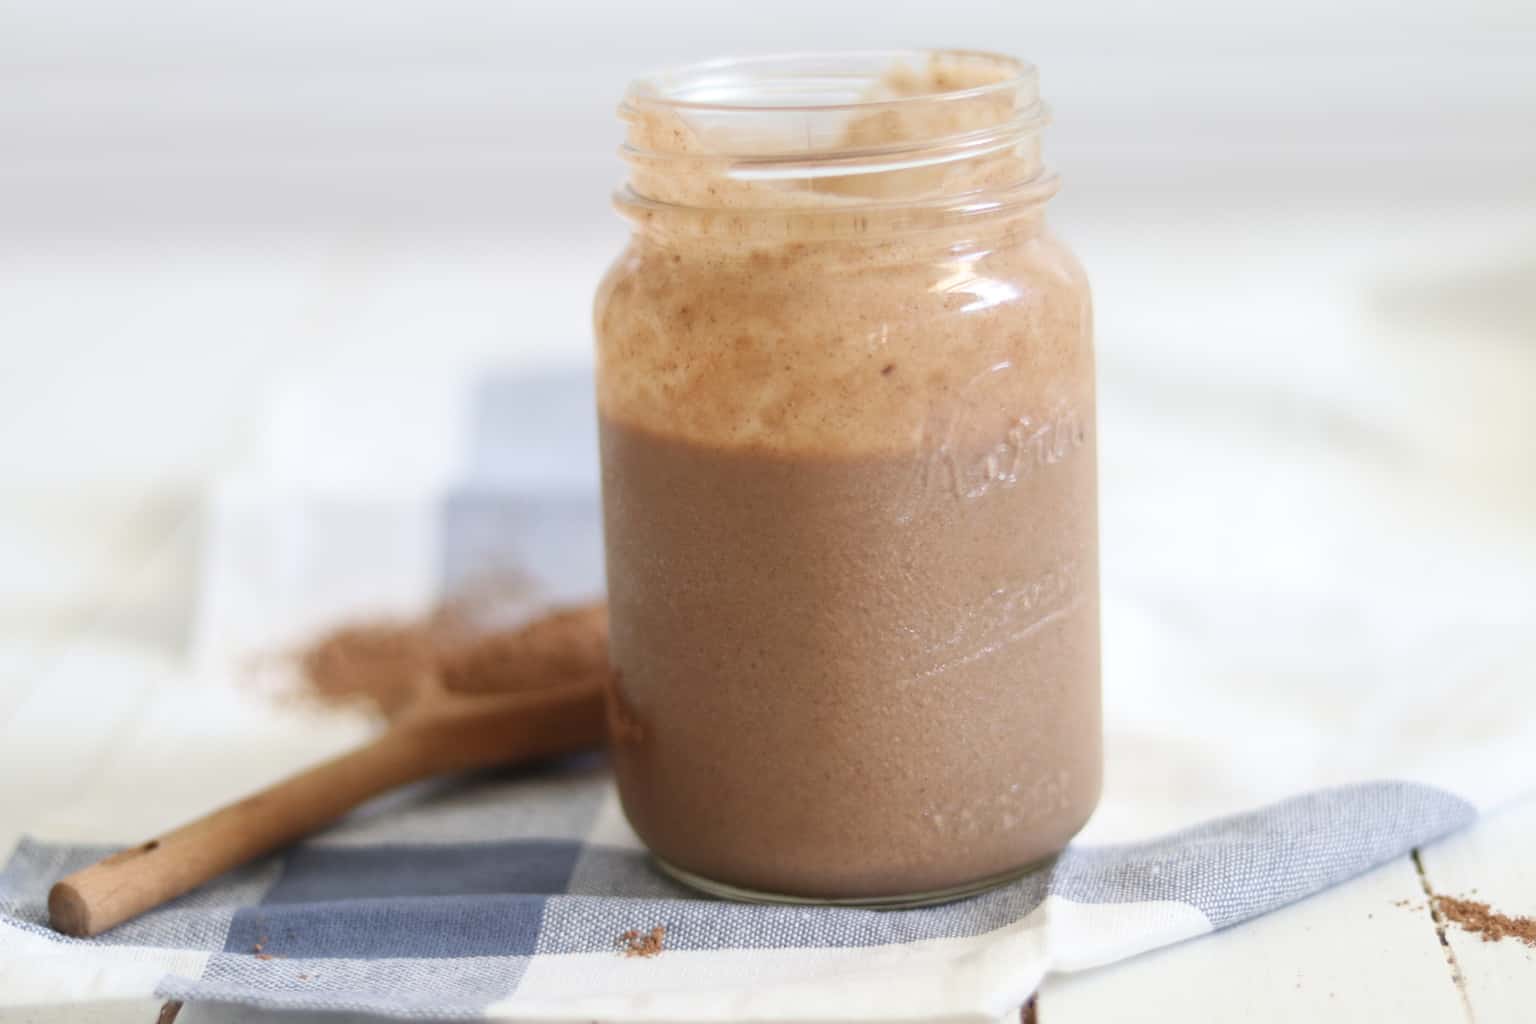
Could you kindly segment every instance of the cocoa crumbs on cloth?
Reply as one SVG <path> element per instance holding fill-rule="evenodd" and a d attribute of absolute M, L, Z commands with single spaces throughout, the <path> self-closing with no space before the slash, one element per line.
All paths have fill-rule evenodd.
<path fill-rule="evenodd" d="M 667 929 L 665 925 L 658 925 L 645 932 L 632 929 L 624 932 L 618 938 L 616 943 L 624 956 L 647 958 L 659 956 L 664 950 L 664 944 Z"/>

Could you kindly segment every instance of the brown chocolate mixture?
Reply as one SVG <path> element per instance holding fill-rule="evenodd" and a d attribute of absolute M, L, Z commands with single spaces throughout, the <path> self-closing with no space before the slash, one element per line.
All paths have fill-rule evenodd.
<path fill-rule="evenodd" d="M 583 676 L 607 662 L 607 607 L 603 602 L 558 609 L 512 626 L 487 626 L 477 621 L 473 602 L 460 595 L 444 602 L 420 618 L 382 620 L 342 625 L 316 638 L 296 656 L 302 677 L 300 695 L 328 706 L 360 706 L 391 716 L 404 708 L 431 674 L 436 674 L 447 689 L 463 693 L 502 693 L 525 686 L 541 686 Z"/>
<path fill-rule="evenodd" d="M 1480 935 L 1485 942 L 1492 942 L 1510 938 L 1536 949 L 1536 918 L 1526 916 L 1512 917 L 1492 910 L 1488 903 L 1469 899 L 1444 896 L 1434 896 L 1434 906 L 1445 919 L 1459 925 L 1463 930 Z"/>
<path fill-rule="evenodd" d="M 1083 825 L 1101 786 L 1093 463 L 1085 445 L 974 502 L 913 490 L 913 458 L 778 456 L 681 443 L 602 418 L 613 658 L 620 676 L 610 701 L 611 752 L 627 817 L 646 845 L 670 864 L 698 876 L 768 893 L 876 898 L 935 892 L 1005 874 L 1054 854 Z M 955 444 L 967 466 L 986 459 L 988 451 Z"/>

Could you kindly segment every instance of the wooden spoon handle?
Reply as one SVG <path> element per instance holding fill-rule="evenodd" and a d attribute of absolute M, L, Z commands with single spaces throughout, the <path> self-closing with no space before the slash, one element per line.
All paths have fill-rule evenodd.
<path fill-rule="evenodd" d="M 364 747 L 321 764 L 160 837 L 111 856 L 56 883 L 49 894 L 50 923 L 58 932 L 81 937 L 93 936 L 176 897 L 237 866 L 289 844 L 338 819 L 364 801 L 394 787 L 442 772 L 511 763 L 600 747 L 605 734 L 604 672 L 574 684 L 500 697 L 440 698 L 400 718 L 392 729 Z"/>
<path fill-rule="evenodd" d="M 337 819 L 362 802 L 392 787 L 430 775 L 437 767 L 430 750 L 406 730 L 393 729 L 361 748 L 323 763 L 152 840 L 120 852 L 55 883 L 49 895 L 50 922 L 55 930 L 78 937 L 94 936 L 126 920 L 174 898 L 232 868 L 291 843 Z"/>

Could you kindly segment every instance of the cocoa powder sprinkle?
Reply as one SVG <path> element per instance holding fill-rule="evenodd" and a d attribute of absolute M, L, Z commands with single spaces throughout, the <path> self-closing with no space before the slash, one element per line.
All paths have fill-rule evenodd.
<path fill-rule="evenodd" d="M 510 626 L 479 621 L 496 600 L 516 600 L 518 593 L 504 591 L 499 598 L 479 594 L 452 598 L 417 619 L 390 619 L 342 625 L 321 635 L 297 654 L 301 696 L 326 706 L 360 706 L 389 717 L 401 712 L 434 677 L 447 689 L 459 693 L 499 693 L 556 685 L 590 678 L 607 670 L 608 616 L 605 602 L 556 609 Z"/>
<path fill-rule="evenodd" d="M 617 944 L 621 953 L 627 957 L 653 958 L 664 952 L 664 943 L 667 930 L 666 925 L 658 925 L 645 932 L 632 929 L 624 932 L 617 939 Z"/>
<path fill-rule="evenodd" d="M 1484 942 L 1493 942 L 1510 938 L 1536 949 L 1536 918 L 1525 916 L 1514 917 L 1497 912 L 1486 902 L 1447 896 L 1434 896 L 1434 906 L 1446 920 L 1456 923 L 1465 931 L 1480 935 Z"/>
<path fill-rule="evenodd" d="M 403 621 L 381 621 L 340 627 L 321 637 L 300 655 L 300 664 L 307 687 L 307 695 L 327 705 L 361 704 L 389 716 L 409 702 L 436 661 L 438 640 L 432 624 Z"/>
<path fill-rule="evenodd" d="M 543 686 L 590 677 L 595 666 L 607 665 L 608 619 L 606 605 L 599 603 L 552 611 L 517 628 L 488 632 L 456 646 L 448 645 L 439 654 L 437 665 L 446 688 L 458 693 L 505 692 L 521 688 Z"/>

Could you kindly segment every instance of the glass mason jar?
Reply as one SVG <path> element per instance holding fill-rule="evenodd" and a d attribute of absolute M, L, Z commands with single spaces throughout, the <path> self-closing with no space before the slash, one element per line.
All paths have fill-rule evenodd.
<path fill-rule="evenodd" d="M 733 898 L 901 906 L 955 898 L 1010 879 L 1061 850 L 1095 808 L 1101 779 L 1094 393 L 1089 287 L 1075 257 L 1045 229 L 1042 208 L 1057 186 L 1039 159 L 1044 116 L 1032 67 L 1001 56 L 962 52 L 895 52 L 771 58 L 696 65 L 636 82 L 622 105 L 630 179 L 615 201 L 634 234 L 602 283 L 594 309 L 613 675 L 610 712 L 618 786 L 627 818 L 664 868 L 694 887 Z"/>

